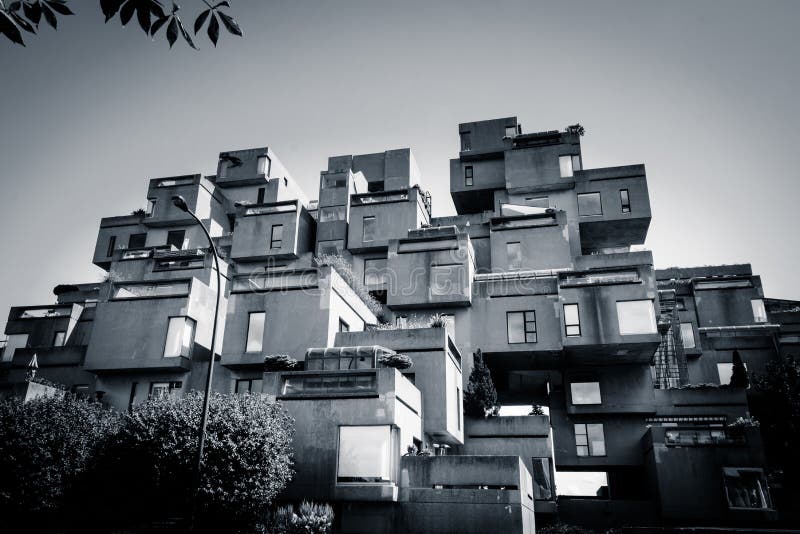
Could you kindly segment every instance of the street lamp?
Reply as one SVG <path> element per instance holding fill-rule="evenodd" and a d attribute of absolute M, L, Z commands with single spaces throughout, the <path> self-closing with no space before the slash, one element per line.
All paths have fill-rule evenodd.
<path fill-rule="evenodd" d="M 199 218 L 189 208 L 183 197 L 175 194 L 172 198 L 172 203 L 179 209 L 189 214 L 197 223 L 203 231 L 208 241 L 214 258 L 217 280 L 217 293 L 212 332 L 210 357 L 205 386 L 201 419 L 198 435 L 198 443 L 195 466 L 194 483 L 192 490 L 191 513 L 189 520 L 189 528 L 193 530 L 197 506 L 197 499 L 201 482 L 202 460 L 208 416 L 209 400 L 213 376 L 214 356 L 218 318 L 221 295 L 221 275 L 219 265 L 219 257 L 211 236 Z"/>

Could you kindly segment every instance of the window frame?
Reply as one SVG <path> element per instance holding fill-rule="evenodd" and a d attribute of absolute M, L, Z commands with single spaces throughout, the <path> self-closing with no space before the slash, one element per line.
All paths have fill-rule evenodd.
<path fill-rule="evenodd" d="M 260 378 L 236 378 L 234 385 L 234 394 L 253 393 L 253 382 L 261 382 L 263 388 L 263 380 Z M 240 384 L 244 384 L 247 383 L 247 391 L 240 391 Z M 259 391 L 255 393 L 260 393 Z"/>
<path fill-rule="evenodd" d="M 265 197 L 266 189 L 265 187 L 261 187 L 257 189 L 257 198 L 256 203 L 259 204 L 263 204 L 264 202 Z"/>
<path fill-rule="evenodd" d="M 336 467 L 335 476 L 336 485 L 383 485 L 392 484 L 396 479 L 396 473 L 397 459 L 394 457 L 397 455 L 396 438 L 397 433 L 392 427 L 392 425 L 382 424 L 374 424 L 372 425 L 337 425 Z M 342 428 L 362 429 L 368 427 L 380 427 L 388 430 L 388 478 L 376 477 L 340 477 L 340 473 L 342 449 Z M 343 478 L 353 479 L 358 478 L 368 478 L 373 480 L 340 480 Z"/>
<path fill-rule="evenodd" d="M 282 247 L 283 238 L 282 240 L 284 225 L 282 224 L 274 224 L 271 226 L 270 237 L 270 250 L 280 250 Z M 280 229 L 280 239 L 275 239 L 275 233 L 278 228 Z"/>
<path fill-rule="evenodd" d="M 750 299 L 752 314 L 753 312 L 753 319 L 754 323 L 759 324 L 764 324 L 768 323 L 768 317 L 763 298 L 757 298 L 755 299 Z M 763 312 L 763 315 L 756 315 L 757 307 L 761 309 L 757 310 Z"/>
<path fill-rule="evenodd" d="M 647 335 L 658 334 L 657 320 L 655 312 L 655 304 L 653 299 L 633 299 L 631 300 L 624 300 L 616 301 L 615 305 L 617 313 L 618 325 L 618 331 L 620 336 Z M 620 312 L 620 304 L 639 303 L 641 302 L 645 302 L 649 303 L 649 307 L 652 330 L 644 332 L 623 331 L 623 326 L 622 315 Z"/>
<path fill-rule="evenodd" d="M 268 154 L 264 154 L 257 156 L 256 162 L 257 164 L 257 174 L 261 175 L 262 174 L 267 177 L 269 177 L 271 173 L 271 159 Z M 264 162 L 262 166 L 262 161 Z"/>
<path fill-rule="evenodd" d="M 52 345 L 54 347 L 62 347 L 66 345 L 66 331 L 55 331 L 54 333 Z M 59 344 L 58 341 L 59 335 L 62 335 L 61 341 Z"/>
<path fill-rule="evenodd" d="M 376 227 L 377 221 L 375 215 L 367 215 L 362 217 L 362 234 L 361 239 L 362 243 L 371 243 L 376 241 Z M 371 234 L 372 234 L 368 240 L 367 233 L 368 227 Z"/>
<path fill-rule="evenodd" d="M 464 187 L 474 187 L 474 167 L 471 165 L 466 165 L 464 168 Z"/>
<path fill-rule="evenodd" d="M 179 250 L 183 250 L 183 246 L 185 242 L 186 234 L 186 229 L 181 229 L 179 230 L 171 230 L 167 232 L 166 245 L 174 245 Z M 171 243 L 171 240 L 174 241 L 173 237 L 180 235 L 180 246 L 176 245 L 175 243 Z"/>
<path fill-rule="evenodd" d="M 682 344 L 685 349 L 695 349 L 697 346 L 697 344 L 694 332 L 693 322 L 681 322 L 679 327 L 681 335 L 681 340 Z M 686 341 L 687 341 L 685 333 L 688 332 L 691 336 L 691 346 L 688 345 Z"/>
<path fill-rule="evenodd" d="M 574 423 L 574 430 L 576 449 L 576 455 L 579 457 L 603 457 L 607 456 L 607 449 L 604 428 L 604 423 Z M 589 440 L 590 432 L 589 426 L 594 427 L 599 427 L 602 437 L 603 449 L 602 454 L 594 454 L 595 450 L 592 444 L 594 441 Z M 582 436 L 585 437 L 586 444 L 579 444 L 578 436 Z M 581 447 L 586 447 L 586 454 L 580 454 Z M 578 433 L 579 427 L 582 427 L 583 433 Z"/>
<path fill-rule="evenodd" d="M 506 251 L 507 267 L 509 270 L 518 271 L 522 269 L 522 257 L 521 242 L 519 241 L 506 242 Z M 511 255 L 512 245 L 516 245 L 515 249 L 516 255 L 516 262 L 512 265 L 511 259 Z"/>
<path fill-rule="evenodd" d="M 247 329 L 245 339 L 245 353 L 254 354 L 258 354 L 263 353 L 263 342 L 266 326 L 266 310 L 257 310 L 248 312 L 248 316 Z M 253 317 L 258 315 L 263 316 L 261 323 L 261 338 L 256 340 L 255 338 L 251 340 L 251 330 L 253 326 L 252 321 Z M 251 341 L 257 341 L 259 346 L 257 350 L 255 348 L 252 350 L 250 349 Z"/>
<path fill-rule="evenodd" d="M 559 155 L 558 158 L 559 173 L 561 178 L 570 178 L 574 177 L 574 172 L 572 154 L 566 154 L 564 155 Z M 568 162 L 569 169 L 568 172 L 566 166 L 563 162 Z M 566 171 L 569 174 L 565 174 Z"/>
<path fill-rule="evenodd" d="M 109 238 L 106 254 L 106 257 L 113 257 L 113 254 L 116 248 L 116 240 L 117 236 L 112 234 Z"/>
<path fill-rule="evenodd" d="M 592 192 L 586 192 L 577 194 L 576 198 L 578 206 L 578 213 L 579 217 L 599 217 L 603 216 L 602 195 L 600 191 L 594 191 Z M 599 213 L 582 213 L 581 208 L 581 198 L 584 198 L 595 195 L 596 195 L 598 201 Z"/>
<path fill-rule="evenodd" d="M 177 315 L 173 316 L 168 316 L 166 333 L 163 345 L 162 354 L 162 358 L 179 358 L 183 357 L 187 358 L 191 358 L 194 349 L 196 333 L 196 320 L 186 315 Z M 183 336 L 185 332 L 181 330 L 181 342 L 179 354 L 167 355 L 167 345 L 170 335 L 170 326 L 173 319 L 184 319 L 184 329 L 187 323 L 191 325 L 191 340 L 188 348 L 185 348 L 183 344 Z"/>
<path fill-rule="evenodd" d="M 602 392 L 600 386 L 600 382 L 597 380 L 588 381 L 584 380 L 578 381 L 570 381 L 570 403 L 575 406 L 597 406 L 602 405 Z M 597 394 L 598 400 L 595 402 L 575 402 L 575 394 L 573 386 L 578 385 L 582 385 L 584 384 L 596 384 L 597 390 Z"/>
<path fill-rule="evenodd" d="M 582 333 L 580 317 L 580 307 L 578 303 L 563 303 L 563 317 L 565 329 L 565 337 L 580 337 Z M 577 323 L 567 323 L 567 307 L 573 307 L 574 306 L 576 311 Z M 577 333 L 570 333 L 570 327 L 577 328 Z"/>
<path fill-rule="evenodd" d="M 629 189 L 625 188 L 626 189 L 620 189 L 619 191 L 621 207 L 621 213 L 631 213 L 631 207 Z"/>
<path fill-rule="evenodd" d="M 507 335 L 507 342 L 511 345 L 537 343 L 538 341 L 538 337 L 536 319 L 536 314 L 535 310 L 515 310 L 515 311 L 506 311 Z M 523 328 L 522 333 L 522 341 L 511 341 L 510 331 L 509 326 L 510 326 L 509 319 L 511 315 L 516 315 L 518 314 L 522 314 L 522 324 Z M 529 341 L 529 335 L 532 333 L 533 341 Z M 533 325 L 532 330 L 528 330 L 530 324 Z M 529 314 L 531 314 L 533 320 L 529 320 Z"/>

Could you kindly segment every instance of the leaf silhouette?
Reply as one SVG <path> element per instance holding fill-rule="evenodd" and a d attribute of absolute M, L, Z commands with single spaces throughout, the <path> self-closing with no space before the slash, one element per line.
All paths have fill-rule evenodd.
<path fill-rule="evenodd" d="M 46 21 L 52 28 L 57 30 L 57 26 L 58 22 L 56 17 L 52 10 L 48 6 L 47 4 L 42 4 L 42 12 Z"/>
<path fill-rule="evenodd" d="M 167 29 L 167 38 L 171 49 L 177 39 L 179 30 L 177 22 L 174 16 L 173 16 L 171 21 Z"/>
<path fill-rule="evenodd" d="M 41 18 L 41 7 L 38 1 L 37 1 L 30 4 L 26 3 L 23 4 L 23 11 L 28 20 L 30 20 L 34 24 L 38 26 Z"/>
<path fill-rule="evenodd" d="M 185 40 L 189 44 L 192 49 L 198 50 L 194 43 L 189 33 L 185 28 L 181 21 L 179 16 L 175 15 L 174 18 L 177 21 L 179 29 Z"/>
<path fill-rule="evenodd" d="M 120 11 L 120 19 L 123 26 L 127 25 L 135 13 L 136 7 L 134 0 L 128 0 L 128 2 L 124 5 Z"/>
<path fill-rule="evenodd" d="M 165 16 L 159 18 L 152 23 L 150 30 L 150 35 L 153 36 L 157 33 L 164 24 L 169 21 L 170 17 L 169 16 Z"/>
<path fill-rule="evenodd" d="M 196 19 L 194 23 L 194 31 L 195 35 L 197 34 L 204 24 L 206 20 L 211 12 L 210 8 L 200 13 L 200 14 Z"/>
<path fill-rule="evenodd" d="M 105 16 L 105 21 L 106 23 L 114 17 L 119 10 L 125 0 L 100 0 L 101 8 Z"/>
<path fill-rule="evenodd" d="M 220 11 L 221 12 L 217 12 L 227 30 L 232 34 L 240 36 L 243 36 L 243 33 L 237 22 L 230 16 Z"/>
<path fill-rule="evenodd" d="M 19 1 L 15 1 L 10 3 L 7 9 L 8 12 L 15 12 L 19 10 L 21 6 L 21 2 Z"/>
<path fill-rule="evenodd" d="M 219 36 L 219 23 L 216 17 L 212 13 L 210 22 L 207 31 L 208 35 L 210 39 L 216 48 L 216 46 Z"/>
<path fill-rule="evenodd" d="M 4 11 L 0 10 L 0 32 L 13 42 L 25 46 L 20 30 L 17 28 L 9 14 Z"/>
<path fill-rule="evenodd" d="M 49 7 L 54 11 L 59 13 L 63 15 L 72 15 L 74 14 L 66 4 L 61 0 L 45 0 L 45 4 Z"/>
<path fill-rule="evenodd" d="M 24 30 L 30 33 L 36 33 L 35 28 L 26 20 L 15 12 L 11 12 L 10 14 L 12 18 L 17 25 Z"/>
<path fill-rule="evenodd" d="M 151 24 L 151 14 L 149 10 L 140 8 L 137 11 L 137 19 L 142 29 L 145 33 L 149 33 Z"/>

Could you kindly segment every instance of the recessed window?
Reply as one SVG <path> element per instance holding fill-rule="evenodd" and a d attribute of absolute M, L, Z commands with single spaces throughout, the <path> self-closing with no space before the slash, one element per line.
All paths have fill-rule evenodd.
<path fill-rule="evenodd" d="M 510 242 L 506 244 L 508 270 L 517 270 L 521 269 L 522 258 L 521 257 L 521 247 L 519 242 Z"/>
<path fill-rule="evenodd" d="M 148 198 L 147 203 L 146 211 L 145 213 L 146 217 L 153 217 L 157 201 L 157 199 L 155 198 Z"/>
<path fill-rule="evenodd" d="M 724 484 L 728 507 L 734 509 L 772 509 L 770 494 L 766 478 L 762 469 L 754 468 L 723 468 Z"/>
<path fill-rule="evenodd" d="M 2 353 L 2 361 L 6 362 L 11 361 L 17 349 L 21 349 L 28 348 L 29 344 L 29 334 L 11 334 L 7 336 L 6 345 Z"/>
<path fill-rule="evenodd" d="M 532 207 L 549 208 L 549 197 L 525 197 L 525 204 Z"/>
<path fill-rule="evenodd" d="M 365 285 L 378 285 L 387 284 L 389 281 L 389 275 L 387 265 L 388 260 L 384 258 L 379 258 L 375 259 L 366 259 L 364 263 L 364 281 Z"/>
<path fill-rule="evenodd" d="M 602 215 L 602 211 L 601 196 L 599 192 L 595 192 L 591 193 L 577 194 L 578 206 L 578 211 L 580 216 L 598 216 Z"/>
<path fill-rule="evenodd" d="M 262 347 L 264 334 L 266 312 L 250 312 L 248 318 L 248 328 L 246 342 L 246 352 L 254 352 L 258 353 L 262 351 Z"/>
<path fill-rule="evenodd" d="M 619 331 L 621 335 L 652 334 L 657 333 L 657 328 L 655 314 L 652 300 L 636 300 L 634 301 L 621 301 L 616 303 L 619 325 Z"/>
<path fill-rule="evenodd" d="M 337 483 L 387 483 L 391 481 L 392 463 L 392 449 L 391 428 L 387 425 L 379 426 L 342 426 L 339 430 L 339 443 L 337 473 Z"/>
<path fill-rule="evenodd" d="M 559 157 L 560 177 L 573 177 L 573 159 L 572 155 L 564 155 Z"/>
<path fill-rule="evenodd" d="M 460 135 L 461 147 L 461 151 L 471 151 L 471 132 L 461 132 Z"/>
<path fill-rule="evenodd" d="M 457 384 L 456 389 L 455 402 L 457 417 L 457 429 L 461 431 L 462 423 L 462 410 L 463 410 L 461 398 L 461 389 Z"/>
<path fill-rule="evenodd" d="M 680 330 L 682 342 L 684 348 L 695 348 L 695 341 L 692 323 L 680 323 Z"/>
<path fill-rule="evenodd" d="M 106 256 L 108 257 L 112 257 L 116 246 L 116 236 L 110 236 L 107 249 L 107 253 Z"/>
<path fill-rule="evenodd" d="M 257 158 L 257 174 L 262 175 L 269 176 L 271 172 L 271 159 L 266 155 L 262 155 Z"/>
<path fill-rule="evenodd" d="M 152 382 L 150 385 L 150 399 L 163 399 L 167 398 L 171 396 L 171 388 L 169 382 Z"/>
<path fill-rule="evenodd" d="M 581 334 L 580 320 L 578 304 L 564 304 L 563 308 L 564 312 L 565 333 L 567 337 L 580 336 Z"/>
<path fill-rule="evenodd" d="M 753 314 L 754 322 L 759 323 L 767 323 L 767 316 L 764 303 L 762 299 L 751 299 L 751 306 Z"/>
<path fill-rule="evenodd" d="M 436 296 L 458 295 L 461 294 L 461 288 L 459 282 L 460 265 L 432 265 L 430 273 L 430 287 L 431 295 Z"/>
<path fill-rule="evenodd" d="M 324 222 L 344 220 L 346 219 L 346 206 L 331 206 L 329 207 L 323 207 L 319 209 L 319 221 Z"/>
<path fill-rule="evenodd" d="M 258 188 L 257 195 L 257 204 L 261 204 L 264 203 L 265 195 L 265 188 Z"/>
<path fill-rule="evenodd" d="M 532 470 L 531 474 L 533 483 L 534 500 L 554 500 L 555 496 L 553 493 L 553 471 L 550 458 L 544 457 L 540 458 L 532 458 Z"/>
<path fill-rule="evenodd" d="M 235 385 L 235 393 L 239 394 L 248 393 L 261 393 L 262 389 L 262 379 L 237 379 Z"/>
<path fill-rule="evenodd" d="M 185 230 L 177 230 L 173 231 L 168 231 L 166 245 L 173 246 L 179 250 L 183 249 L 185 233 Z"/>
<path fill-rule="evenodd" d="M 345 321 L 343 319 L 339 318 L 338 325 L 338 332 L 349 332 L 350 328 L 349 324 Z"/>
<path fill-rule="evenodd" d="M 144 248 L 145 246 L 147 234 L 145 232 L 140 234 L 130 234 L 128 242 L 128 248 L 133 249 Z"/>
<path fill-rule="evenodd" d="M 195 325 L 195 321 L 187 317 L 182 316 L 178 317 L 172 317 L 169 319 L 166 342 L 163 357 L 177 357 L 181 356 L 188 357 L 191 355 L 191 351 L 194 339 Z"/>
<path fill-rule="evenodd" d="M 465 186 L 473 186 L 473 167 L 471 166 L 465 166 L 464 171 Z"/>
<path fill-rule="evenodd" d="M 506 126 L 505 129 L 505 137 L 512 138 L 517 134 L 517 130 L 516 126 L 511 125 L 513 126 Z"/>
<path fill-rule="evenodd" d="M 575 497 L 598 498 L 608 498 L 608 477 L 606 472 L 570 471 L 560 469 L 555 473 L 556 489 L 558 496 Z"/>
<path fill-rule="evenodd" d="M 575 424 L 574 427 L 576 443 L 576 452 L 578 456 L 605 456 L 606 452 L 604 436 L 603 424 Z"/>
<path fill-rule="evenodd" d="M 731 379 L 732 378 L 733 364 L 732 362 L 728 363 L 717 363 L 717 368 L 719 380 L 719 385 L 730 385 Z M 744 367 L 747 372 L 747 364 L 743 362 Z"/>
<path fill-rule="evenodd" d="M 507 338 L 509 344 L 528 343 L 533 343 L 537 342 L 536 316 L 534 311 L 521 311 L 519 312 L 507 312 Z"/>
<path fill-rule="evenodd" d="M 321 185 L 322 189 L 341 188 L 347 186 L 347 175 L 342 173 L 338 173 L 334 174 L 326 174 L 322 176 L 322 183 Z"/>
<path fill-rule="evenodd" d="M 376 222 L 376 216 L 364 216 L 362 224 L 362 242 L 370 242 L 375 240 Z"/>
<path fill-rule="evenodd" d="M 601 396 L 599 382 L 574 382 L 570 384 L 571 397 L 572 397 L 572 405 L 594 405 L 601 404 Z"/>
<path fill-rule="evenodd" d="M 320 241 L 318 244 L 318 255 L 336 255 L 342 252 L 344 248 L 344 240 L 329 240 L 325 241 Z"/>
<path fill-rule="evenodd" d="M 629 189 L 622 189 L 620 191 L 621 213 L 631 213 L 631 208 L 629 194 Z"/>
<path fill-rule="evenodd" d="M 60 347 L 65 345 L 66 336 L 66 332 L 64 331 L 59 331 L 55 333 L 53 341 L 53 346 L 56 347 Z"/>
<path fill-rule="evenodd" d="M 581 156 L 579 155 L 573 155 L 571 156 L 572 160 L 572 163 L 573 171 L 581 171 L 582 169 L 582 165 Z"/>
<path fill-rule="evenodd" d="M 282 249 L 282 239 L 283 227 L 282 223 L 277 225 L 272 225 L 271 230 L 270 245 L 270 249 Z"/>

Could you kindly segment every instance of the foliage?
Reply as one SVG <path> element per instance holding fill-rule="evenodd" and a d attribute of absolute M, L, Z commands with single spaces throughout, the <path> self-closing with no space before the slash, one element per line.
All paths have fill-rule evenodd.
<path fill-rule="evenodd" d="M 292 370 L 298 365 L 298 361 L 288 355 L 282 354 L 275 355 L 268 355 L 264 357 L 264 371 L 270 372 Z"/>
<path fill-rule="evenodd" d="M 179 15 L 180 6 L 173 1 L 169 11 L 165 10 L 164 4 L 158 0 L 100 0 L 100 6 L 107 23 L 118 15 L 123 27 L 135 16 L 140 27 L 148 37 L 154 37 L 162 27 L 166 27 L 167 40 L 171 49 L 180 35 L 191 48 L 198 49 Z M 74 15 L 68 4 L 68 0 L 34 0 L 12 1 L 7 6 L 0 0 L 0 32 L 13 42 L 25 46 L 21 32 L 36 34 L 42 17 L 56 31 L 58 24 L 57 15 Z M 231 7 L 228 1 L 220 1 L 213 5 L 203 0 L 207 8 L 196 17 L 194 23 L 194 35 L 198 33 L 208 21 L 207 36 L 216 47 L 219 37 L 221 25 L 232 35 L 242 36 L 243 32 L 234 18 L 221 9 Z"/>
<path fill-rule="evenodd" d="M 727 385 L 723 385 L 710 383 L 701 383 L 699 384 L 687 384 L 680 387 L 679 389 L 696 390 L 701 389 L 699 390 L 706 389 L 718 389 L 727 387 Z"/>
<path fill-rule="evenodd" d="M 429 322 L 429 326 L 435 328 L 446 328 L 446 322 L 445 317 L 441 314 L 437 313 L 431 317 Z"/>
<path fill-rule="evenodd" d="M 27 378 L 28 381 L 61 390 L 66 391 L 67 387 L 63 384 L 57 383 L 42 377 L 35 376 Z"/>
<path fill-rule="evenodd" d="M 580 136 L 584 136 L 585 132 L 585 128 L 579 123 L 575 123 L 577 124 L 571 125 L 566 127 L 566 132 L 571 133 L 575 133 L 579 135 Z"/>
<path fill-rule="evenodd" d="M 542 406 L 535 404 L 534 404 L 529 414 L 528 413 L 529 416 L 546 415 L 544 411 Z"/>
<path fill-rule="evenodd" d="M 210 529 L 215 525 L 228 525 L 222 530 L 230 530 L 235 525 L 244 528 L 261 514 L 292 477 L 292 455 L 293 421 L 278 403 L 259 395 L 242 394 L 238 395 L 211 393 L 203 461 L 203 475 L 197 496 L 200 521 Z M 87 486 L 107 488 L 124 479 L 125 485 L 116 492 L 104 492 L 84 505 L 107 513 L 117 521 L 121 518 L 141 520 L 144 514 L 150 514 L 150 519 L 184 514 L 187 504 L 183 499 L 193 494 L 198 427 L 202 408 L 203 395 L 197 391 L 180 397 L 155 399 L 135 405 L 94 466 L 94 478 L 87 481 Z"/>
<path fill-rule="evenodd" d="M 732 387 L 745 388 L 749 387 L 750 383 L 747 372 L 738 350 L 734 350 L 732 358 L 732 373 L 729 385 Z"/>
<path fill-rule="evenodd" d="M 762 421 L 762 433 L 766 442 L 774 448 L 772 455 L 777 466 L 785 471 L 785 480 L 798 488 L 797 480 L 800 473 L 800 461 L 796 452 L 800 447 L 800 362 L 791 354 L 768 363 L 764 374 L 753 376 L 753 387 L 763 395 L 764 410 L 759 413 Z"/>
<path fill-rule="evenodd" d="M 353 291 L 376 317 L 380 317 L 383 312 L 383 307 L 370 293 L 368 289 L 363 284 L 359 276 L 357 276 L 352 267 L 342 255 L 324 254 L 315 258 L 316 264 L 321 267 L 326 266 L 332 267 L 345 281 Z"/>
<path fill-rule="evenodd" d="M 296 511 L 292 505 L 278 508 L 269 518 L 269 534 L 330 534 L 334 516 L 333 508 L 327 504 L 319 504 L 303 501 Z"/>
<path fill-rule="evenodd" d="M 537 524 L 537 533 L 542 534 L 613 534 L 620 531 L 617 529 L 613 529 L 598 531 L 578 526 L 558 522 L 539 528 Z"/>
<path fill-rule="evenodd" d="M 0 515 L 6 518 L 27 514 L 53 511 L 63 506 L 65 495 L 72 486 L 76 478 L 84 472 L 106 435 L 116 430 L 120 419 L 117 413 L 106 410 L 102 405 L 69 394 L 62 397 L 43 397 L 24 402 L 19 398 L 11 397 L 0 401 L 0 501 Z"/>
<path fill-rule="evenodd" d="M 474 353 L 473 364 L 473 368 L 470 374 L 469 381 L 464 396 L 464 412 L 468 415 L 474 417 L 486 417 L 496 412 L 497 408 L 497 393 L 491 377 L 491 374 L 483 359 L 481 350 L 479 349 Z"/>
<path fill-rule="evenodd" d="M 403 370 L 412 367 L 413 363 L 412 359 L 408 356 L 403 354 L 384 354 L 379 358 L 378 363 L 386 367 L 391 367 L 399 370 Z"/>
<path fill-rule="evenodd" d="M 133 210 L 131 213 L 131 215 L 136 216 L 144 216 L 146 213 L 144 209 L 140 208 L 139 209 Z"/>
<path fill-rule="evenodd" d="M 740 417 L 728 425 L 728 428 L 747 428 L 754 427 L 756 428 L 760 426 L 759 421 L 751 417 Z"/>

